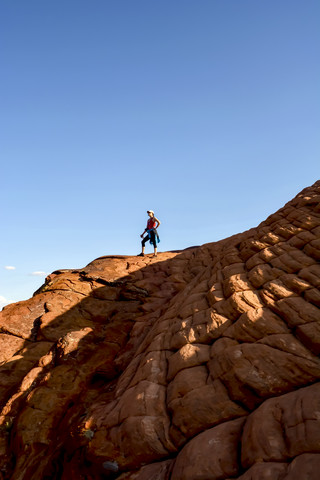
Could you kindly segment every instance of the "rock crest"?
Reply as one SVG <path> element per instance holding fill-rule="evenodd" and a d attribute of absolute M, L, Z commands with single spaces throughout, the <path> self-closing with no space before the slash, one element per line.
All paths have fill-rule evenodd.
<path fill-rule="evenodd" d="M 320 180 L 297 196 L 256 228 L 221 241 L 177 252 L 160 253 L 157 258 L 118 256 L 101 257 L 82 269 L 55 271 L 30 300 L 6 306 L 0 314 L 0 480 L 35 480 L 98 480 L 106 478 L 124 480 L 317 480 L 320 464 Z"/>

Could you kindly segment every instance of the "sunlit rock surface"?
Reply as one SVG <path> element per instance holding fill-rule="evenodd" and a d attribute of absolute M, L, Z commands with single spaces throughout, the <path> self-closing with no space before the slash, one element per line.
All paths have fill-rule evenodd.
<path fill-rule="evenodd" d="M 320 465 L 320 181 L 305 190 L 256 228 L 221 241 L 177 252 L 160 253 L 157 258 L 120 256 L 99 258 L 80 270 L 61 270 L 49 275 L 45 284 L 30 300 L 6 306 L 0 314 L 0 479 L 27 480 L 97 480 L 104 479 L 135 480 L 319 480 Z"/>

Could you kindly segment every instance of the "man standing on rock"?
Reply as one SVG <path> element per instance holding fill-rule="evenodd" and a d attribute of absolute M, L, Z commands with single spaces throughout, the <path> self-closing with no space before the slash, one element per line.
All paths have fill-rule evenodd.
<path fill-rule="evenodd" d="M 143 233 L 141 234 L 141 238 L 143 238 L 142 242 L 142 252 L 137 256 L 144 256 L 145 246 L 146 242 L 149 241 L 154 247 L 154 257 L 158 256 L 157 255 L 157 243 L 161 242 L 157 232 L 157 228 L 160 226 L 160 222 L 154 215 L 154 211 L 148 209 L 147 213 L 150 218 L 149 218 L 147 222 L 147 226 Z M 147 236 L 143 237 L 146 232 Z"/>

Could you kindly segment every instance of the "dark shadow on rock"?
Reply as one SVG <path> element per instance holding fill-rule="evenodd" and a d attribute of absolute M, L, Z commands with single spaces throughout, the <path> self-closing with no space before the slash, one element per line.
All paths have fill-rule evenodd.
<path fill-rule="evenodd" d="M 85 416 L 90 405 L 98 399 L 107 403 L 112 401 L 117 380 L 134 355 L 136 350 L 170 301 L 199 271 L 191 272 L 188 264 L 194 255 L 194 248 L 187 251 L 160 254 L 156 260 L 148 256 L 138 260 L 134 257 L 118 256 L 100 257 L 81 270 L 59 270 L 50 275 L 45 283 L 30 300 L 6 307 L 2 313 L 6 320 L 0 325 L 1 333 L 19 338 L 19 327 L 27 317 L 29 336 L 23 328 L 24 343 L 8 362 L 0 366 L 1 383 L 0 390 L 1 409 L 0 426 L 2 437 L 0 448 L 0 480 L 31 479 L 75 479 L 78 471 L 87 479 L 115 478 L 121 473 L 91 464 L 86 457 L 86 447 L 93 433 L 88 429 L 79 433 L 77 427 L 81 418 Z M 130 336 L 133 326 L 139 324 L 139 337 L 134 338 Z M 165 297 L 156 296 L 165 282 L 167 288 Z M 29 315 L 23 316 L 25 308 L 29 311 Z M 19 318 L 19 308 L 22 312 Z"/>

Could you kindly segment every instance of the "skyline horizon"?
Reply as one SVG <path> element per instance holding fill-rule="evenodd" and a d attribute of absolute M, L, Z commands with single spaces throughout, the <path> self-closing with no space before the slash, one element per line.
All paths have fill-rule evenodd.
<path fill-rule="evenodd" d="M 45 284 L 46 277 L 56 271 L 63 270 L 80 270 L 96 260 L 100 258 L 115 257 L 129 257 L 138 256 L 138 254 L 114 253 L 111 253 L 91 259 L 87 264 L 83 264 L 81 267 L 67 268 L 57 268 L 50 272 L 36 271 L 28 274 L 30 275 L 28 276 L 43 277 L 43 282 L 39 284 L 29 297 L 23 299 L 19 299 L 12 302 L 9 301 L 0 295 L 0 310 L 6 306 L 18 302 L 27 300 L 33 296 L 39 288 Z M 320 182 L 320 178 L 313 183 L 313 184 L 306 186 L 277 210 L 273 212 L 255 226 L 250 227 L 246 230 L 240 232 L 236 232 L 228 236 L 212 242 L 208 242 L 198 245 L 191 245 L 187 246 L 182 249 L 166 250 L 167 251 L 158 250 L 158 254 L 169 252 L 183 252 L 189 249 L 195 248 L 199 248 L 204 245 L 224 241 L 234 236 L 242 234 L 250 230 L 258 228 L 263 223 L 271 216 L 275 214 L 284 207 L 305 190 L 315 185 Z M 152 246 L 148 246 L 146 250 L 145 256 L 152 258 L 153 256 Z M 16 271 L 16 266 L 2 266 L 6 270 L 12 272 Z"/>

